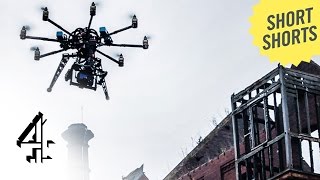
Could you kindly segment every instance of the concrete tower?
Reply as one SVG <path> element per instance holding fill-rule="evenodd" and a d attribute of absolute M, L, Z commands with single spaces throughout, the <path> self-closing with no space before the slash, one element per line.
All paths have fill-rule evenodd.
<path fill-rule="evenodd" d="M 82 123 L 77 123 L 79 124 L 74 124 L 70 125 L 66 131 L 62 133 L 62 137 L 68 142 L 67 148 L 68 146 L 68 163 L 69 171 L 68 169 L 69 179 L 67 180 L 89 180 L 89 176 L 90 168 L 89 170 L 88 152 L 89 144 L 88 146 L 88 141 L 94 137 L 94 135 L 91 130 L 88 130 L 86 125 Z"/>

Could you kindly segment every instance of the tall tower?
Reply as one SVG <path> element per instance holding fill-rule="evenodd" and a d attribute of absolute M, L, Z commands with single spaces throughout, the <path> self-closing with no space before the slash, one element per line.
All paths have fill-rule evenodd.
<path fill-rule="evenodd" d="M 68 168 L 69 180 L 89 180 L 89 176 L 90 168 L 89 170 L 88 152 L 89 144 L 88 146 L 88 141 L 94 137 L 94 135 L 91 130 L 88 130 L 86 125 L 82 123 L 76 123 L 78 124 L 73 124 L 69 126 L 67 130 L 62 133 L 62 137 L 68 142 L 67 148 L 68 146 Z"/>

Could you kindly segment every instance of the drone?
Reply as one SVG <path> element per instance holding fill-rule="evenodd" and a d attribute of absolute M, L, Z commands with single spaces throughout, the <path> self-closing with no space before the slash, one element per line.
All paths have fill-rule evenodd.
<path fill-rule="evenodd" d="M 117 60 L 101 51 L 97 48 L 105 46 L 130 47 L 148 49 L 149 45 L 147 36 L 143 37 L 142 45 L 124 44 L 114 44 L 111 36 L 129 29 L 138 27 L 138 20 L 135 14 L 132 17 L 132 23 L 131 25 L 113 32 L 109 33 L 105 27 L 99 27 L 99 33 L 95 30 L 91 28 L 91 25 L 93 18 L 96 14 L 96 5 L 93 1 L 90 7 L 90 18 L 88 26 L 84 28 L 78 28 L 71 32 L 68 31 L 49 18 L 49 11 L 47 7 L 42 8 L 43 11 L 42 20 L 50 23 L 61 30 L 56 32 L 56 39 L 32 36 L 27 35 L 28 26 L 23 26 L 20 33 L 20 40 L 30 39 L 39 40 L 59 43 L 61 49 L 47 53 L 41 55 L 39 47 L 33 47 L 34 55 L 34 60 L 38 61 L 42 58 L 75 48 L 76 53 L 63 53 L 61 61 L 47 90 L 49 92 L 51 92 L 54 85 L 70 58 L 74 58 L 76 60 L 65 75 L 65 81 L 70 81 L 70 85 L 78 86 L 80 88 L 90 89 L 95 91 L 98 85 L 102 86 L 106 99 L 109 100 L 108 90 L 106 85 L 105 78 L 108 72 L 102 69 L 101 60 L 94 54 L 98 53 L 101 55 L 118 64 L 119 68 L 124 66 L 124 58 L 122 54 L 119 55 L 119 59 Z"/>

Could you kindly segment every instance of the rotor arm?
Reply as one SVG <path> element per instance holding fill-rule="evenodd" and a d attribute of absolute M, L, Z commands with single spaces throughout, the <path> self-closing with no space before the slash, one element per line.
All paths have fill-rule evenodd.
<path fill-rule="evenodd" d="M 71 36 L 72 34 L 68 31 L 56 23 L 50 19 L 48 17 L 47 21 L 55 26 L 66 33 Z"/>
<path fill-rule="evenodd" d="M 106 44 L 107 46 L 111 46 L 126 47 L 134 47 L 139 48 L 148 49 L 149 45 L 147 36 L 144 36 L 144 38 L 142 42 L 142 45 L 125 44 Z"/>
<path fill-rule="evenodd" d="M 111 33 L 109 33 L 110 36 L 114 34 L 116 34 L 123 31 L 133 28 L 137 28 L 138 26 L 138 20 L 136 16 L 137 15 L 133 15 L 132 20 L 132 24 L 131 25 L 121 29 L 115 31 Z"/>
<path fill-rule="evenodd" d="M 88 26 L 88 29 L 90 29 L 93 17 L 93 15 L 91 15 L 90 18 Z"/>
<path fill-rule="evenodd" d="M 25 36 L 25 39 L 29 39 L 40 40 L 47 41 L 56 42 L 60 42 L 56 39 L 47 38 L 43 37 L 29 36 Z"/>
<path fill-rule="evenodd" d="M 123 47 L 133 47 L 140 48 L 144 48 L 144 46 L 143 45 L 139 45 L 127 44 L 109 44 L 111 45 L 106 45 L 109 46 Z"/>
<path fill-rule="evenodd" d="M 94 2 L 93 1 L 90 7 L 90 18 L 88 26 L 88 29 L 90 29 L 93 17 L 94 16 L 96 15 L 96 6 Z"/>
<path fill-rule="evenodd" d="M 112 61 L 116 63 L 117 63 L 120 67 L 121 63 L 112 57 L 98 50 L 96 50 L 97 52 L 106 57 Z"/>
<path fill-rule="evenodd" d="M 62 49 L 54 51 L 44 54 L 38 56 L 39 58 L 37 60 L 39 60 L 41 58 L 55 54 L 65 51 L 67 49 Z M 35 56 L 35 60 L 36 58 Z"/>
<path fill-rule="evenodd" d="M 48 89 L 46 90 L 49 92 L 51 92 L 54 85 L 60 75 L 68 61 L 70 57 L 73 57 L 73 53 L 72 55 L 67 54 L 63 54 L 62 60 L 61 60 L 59 65 L 52 80 Z"/>
<path fill-rule="evenodd" d="M 120 29 L 113 32 L 109 33 L 110 36 L 114 34 L 116 34 L 123 31 L 133 28 L 133 27 L 131 24 L 130 26 L 123 28 Z"/>
<path fill-rule="evenodd" d="M 52 24 L 58 28 L 71 36 L 71 33 L 63 28 L 59 25 L 53 21 L 49 18 L 49 11 L 47 7 L 43 8 L 43 14 L 42 19 L 43 21 L 47 21 Z"/>

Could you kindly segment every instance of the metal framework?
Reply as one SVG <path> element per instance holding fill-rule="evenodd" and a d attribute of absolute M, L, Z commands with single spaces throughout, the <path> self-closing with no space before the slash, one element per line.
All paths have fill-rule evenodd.
<path fill-rule="evenodd" d="M 320 77 L 307 73 L 278 66 L 278 67 L 245 89 L 238 93 L 231 96 L 233 129 L 235 153 L 235 163 L 237 180 L 266 179 L 274 179 L 280 174 L 290 170 L 307 172 L 311 174 L 316 174 L 314 168 L 314 161 L 318 159 L 313 156 L 313 144 L 317 144 L 320 148 Z M 309 162 L 304 161 L 302 153 L 302 142 L 308 142 Z M 311 134 L 315 131 L 318 131 L 317 135 Z M 238 140 L 243 138 L 243 143 Z"/>
<path fill-rule="evenodd" d="M 40 55 L 40 51 L 38 47 L 34 48 L 34 59 L 36 60 L 71 49 L 75 49 L 76 53 L 62 55 L 62 59 L 59 65 L 47 91 L 51 92 L 54 85 L 69 59 L 70 58 L 76 58 L 75 62 L 65 75 L 65 79 L 66 81 L 70 80 L 70 85 L 74 85 L 83 88 L 96 90 L 97 85 L 101 85 L 105 94 L 107 101 L 109 98 L 105 78 L 108 72 L 102 70 L 101 59 L 95 56 L 96 52 L 112 61 L 116 63 L 122 68 L 124 65 L 124 59 L 122 54 L 119 55 L 119 60 L 114 59 L 114 58 L 98 50 L 99 47 L 105 46 L 130 47 L 148 49 L 149 46 L 147 37 L 145 36 L 142 42 L 142 45 L 126 44 L 114 44 L 111 36 L 129 29 L 138 27 L 138 21 L 135 15 L 132 18 L 132 24 L 126 27 L 110 33 L 107 31 L 105 27 L 100 27 L 99 33 L 90 27 L 93 19 L 96 14 L 96 6 L 94 2 L 90 5 L 90 19 L 87 27 L 83 28 L 78 28 L 71 33 L 49 18 L 49 11 L 47 7 L 43 8 L 43 13 L 42 20 L 50 23 L 62 31 L 57 31 L 56 39 L 32 36 L 27 35 L 28 28 L 25 26 L 22 27 L 20 35 L 20 39 L 24 40 L 27 39 L 39 40 L 59 43 L 61 49 Z"/>

